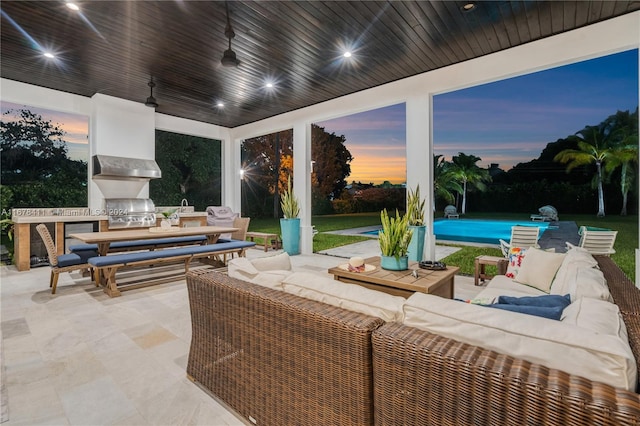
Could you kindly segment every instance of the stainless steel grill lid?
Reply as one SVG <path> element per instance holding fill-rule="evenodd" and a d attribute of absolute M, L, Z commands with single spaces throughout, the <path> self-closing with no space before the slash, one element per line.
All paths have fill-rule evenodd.
<path fill-rule="evenodd" d="M 114 198 L 110 199 L 105 199 L 105 207 L 108 219 L 110 229 L 123 228 L 138 228 L 155 226 L 156 222 L 155 205 L 151 199 L 129 198 Z"/>

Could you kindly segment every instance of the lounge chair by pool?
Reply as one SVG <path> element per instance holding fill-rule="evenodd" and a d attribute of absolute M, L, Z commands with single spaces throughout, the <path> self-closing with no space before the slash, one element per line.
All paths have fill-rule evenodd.
<path fill-rule="evenodd" d="M 530 216 L 532 221 L 559 221 L 558 213 L 554 206 L 547 205 L 539 208 L 539 214 L 533 214 Z"/>
<path fill-rule="evenodd" d="M 459 214 L 457 211 L 456 207 L 452 205 L 449 205 L 444 208 L 444 217 L 449 219 L 454 218 L 459 218 Z"/>

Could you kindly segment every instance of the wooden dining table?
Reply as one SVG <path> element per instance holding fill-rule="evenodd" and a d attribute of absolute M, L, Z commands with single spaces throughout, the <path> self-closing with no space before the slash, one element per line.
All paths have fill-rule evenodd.
<path fill-rule="evenodd" d="M 84 233 L 74 233 L 69 235 L 70 238 L 76 239 L 88 244 L 97 244 L 98 248 L 98 254 L 102 256 L 107 255 L 109 251 L 110 244 L 114 242 L 152 239 L 201 235 L 205 235 L 207 239 L 207 244 L 215 244 L 222 233 L 232 233 L 238 230 L 238 228 L 217 226 L 201 226 L 197 227 L 172 227 L 167 229 L 157 228 L 147 228 L 116 231 L 107 231 Z"/>

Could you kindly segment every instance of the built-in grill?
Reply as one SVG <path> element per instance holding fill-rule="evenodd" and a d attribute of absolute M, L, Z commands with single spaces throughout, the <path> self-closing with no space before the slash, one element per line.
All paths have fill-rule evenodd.
<path fill-rule="evenodd" d="M 112 198 L 110 199 L 105 199 L 105 207 L 108 218 L 109 229 L 134 228 L 152 227 L 156 225 L 155 205 L 151 199 L 133 198 Z"/>

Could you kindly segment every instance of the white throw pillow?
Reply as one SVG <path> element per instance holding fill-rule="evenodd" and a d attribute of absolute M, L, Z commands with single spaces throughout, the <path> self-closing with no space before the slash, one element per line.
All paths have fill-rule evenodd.
<path fill-rule="evenodd" d="M 248 281 L 255 277 L 259 272 L 253 265 L 246 257 L 238 257 L 228 261 L 228 276 L 239 279 L 243 279 Z"/>
<path fill-rule="evenodd" d="M 304 272 L 296 272 L 284 279 L 282 283 L 284 291 L 296 295 L 353 311 L 381 318 L 387 322 L 398 322 L 403 320 L 403 305 L 406 299 L 399 296 L 394 296 L 354 284 L 349 284 L 334 280 L 328 276 Z"/>
<path fill-rule="evenodd" d="M 565 253 L 558 253 L 550 252 L 534 248 L 528 248 L 520 269 L 515 279 L 519 283 L 529 285 L 547 293 L 549 293 L 553 280 L 565 257 Z"/>
<path fill-rule="evenodd" d="M 403 324 L 435 333 L 458 341 L 488 349 L 549 367 L 554 368 L 592 380 L 609 384 L 616 387 L 634 391 L 636 386 L 637 365 L 627 339 L 605 334 L 599 334 L 593 331 L 560 321 L 465 303 L 420 293 L 416 293 L 408 298 L 404 306 L 405 317 Z"/>
<path fill-rule="evenodd" d="M 290 259 L 288 253 L 284 252 L 276 255 L 253 259 L 251 262 L 256 269 L 260 271 L 281 270 L 292 270 Z"/>
<path fill-rule="evenodd" d="M 517 276 L 521 267 L 527 252 L 527 248 L 514 247 L 510 247 L 508 252 L 507 257 L 508 262 L 507 269 L 505 276 L 511 279 L 515 279 Z"/>

